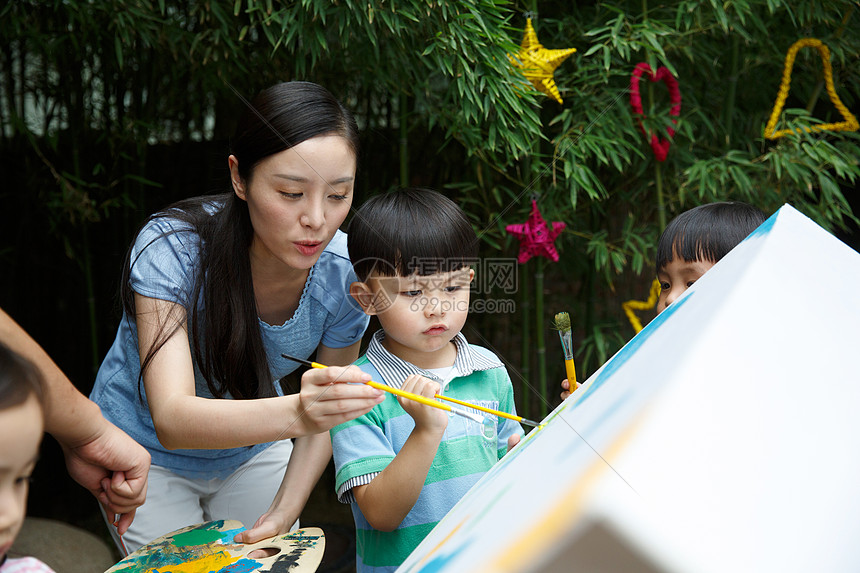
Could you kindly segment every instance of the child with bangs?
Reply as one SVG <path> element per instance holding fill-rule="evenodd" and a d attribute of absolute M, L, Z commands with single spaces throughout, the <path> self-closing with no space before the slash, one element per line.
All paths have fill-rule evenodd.
<path fill-rule="evenodd" d="M 758 208 L 742 202 L 715 202 L 702 205 L 681 213 L 669 223 L 658 241 L 656 257 L 656 273 L 661 288 L 656 307 L 658 314 L 663 311 L 702 276 L 767 219 L 767 215 Z M 563 390 L 561 395 L 562 401 L 569 396 L 569 382 L 566 378 L 561 384 Z"/>
<path fill-rule="evenodd" d="M 717 202 L 699 206 L 682 213 L 669 223 L 659 239 L 656 257 L 656 270 L 661 289 L 657 307 L 658 314 L 664 310 L 686 290 L 768 218 L 759 208 L 740 202 Z"/>
<path fill-rule="evenodd" d="M 365 355 L 355 363 L 375 381 L 432 399 L 435 394 L 444 394 L 477 405 L 515 414 L 512 383 L 502 362 L 490 350 L 469 344 L 461 332 L 468 315 L 470 284 L 476 272 L 469 266 L 477 258 L 477 236 L 460 207 L 436 191 L 421 189 L 404 189 L 371 198 L 356 212 L 348 230 L 348 251 L 359 282 L 352 283 L 350 293 L 367 315 L 376 315 L 382 328 L 374 334 Z M 363 416 L 331 429 L 338 500 L 351 505 L 356 527 L 357 572 L 393 572 L 447 512 L 522 436 L 523 430 L 516 422 L 488 415 L 484 424 L 386 393 L 385 400 Z"/>
<path fill-rule="evenodd" d="M 48 566 L 32 557 L 10 558 L 8 553 L 24 522 L 30 479 L 36 463 L 44 429 L 44 419 L 40 375 L 35 366 L 0 342 L 0 573 L 54 573 Z"/>

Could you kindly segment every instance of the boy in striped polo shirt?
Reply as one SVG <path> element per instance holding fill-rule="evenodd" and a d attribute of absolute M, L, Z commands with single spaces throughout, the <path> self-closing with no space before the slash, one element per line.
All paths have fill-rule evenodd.
<path fill-rule="evenodd" d="M 350 293 L 367 314 L 377 316 L 382 329 L 375 333 L 365 354 L 355 363 L 378 382 L 431 398 L 437 393 L 487 407 L 515 414 L 512 385 L 502 362 L 489 350 L 468 344 L 461 331 L 468 314 L 470 284 L 475 275 L 469 264 L 477 259 L 477 236 L 459 206 L 434 190 L 406 189 L 370 198 L 355 214 L 348 231 L 348 251 L 360 282 L 353 283 Z M 331 429 L 336 475 L 336 491 L 340 501 L 351 505 L 356 527 L 357 572 L 393 572 L 436 524 L 524 433 L 518 423 L 487 414 L 483 423 L 387 394 L 385 400 L 365 415 Z"/>

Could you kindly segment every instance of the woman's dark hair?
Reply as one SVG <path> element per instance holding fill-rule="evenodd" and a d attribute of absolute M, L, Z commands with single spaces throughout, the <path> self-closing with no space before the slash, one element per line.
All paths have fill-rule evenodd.
<path fill-rule="evenodd" d="M 43 407 L 42 396 L 42 376 L 34 364 L 9 348 L 6 344 L 0 343 L 0 410 L 14 407 L 24 403 L 31 395 L 36 397 L 41 407 Z"/>
<path fill-rule="evenodd" d="M 658 241 L 656 260 L 656 268 L 659 273 L 676 255 L 687 262 L 704 260 L 716 263 L 768 218 L 761 210 L 748 204 L 740 202 L 717 202 L 702 205 L 681 213 L 669 223 Z"/>
<path fill-rule="evenodd" d="M 191 335 L 193 357 L 213 396 L 243 399 L 273 396 L 275 391 L 258 323 L 258 315 L 252 281 L 249 254 L 253 233 L 247 205 L 231 191 L 220 196 L 199 197 L 179 202 L 154 215 L 149 219 L 172 218 L 187 223 L 200 240 L 200 263 L 193 287 L 184 305 Z M 246 186 L 250 184 L 255 166 L 264 159 L 317 136 L 332 135 L 343 137 L 358 157 L 358 129 L 352 114 L 322 86 L 308 82 L 284 82 L 262 91 L 252 101 L 238 122 L 230 148 L 238 163 L 238 171 Z M 132 262 L 130 249 L 127 254 L 122 277 L 122 295 L 123 307 L 128 316 L 135 317 L 134 294 L 129 281 Z M 141 364 L 141 377 L 156 353 L 179 327 L 162 330 Z M 219 210 L 212 205 L 224 205 Z"/>
<path fill-rule="evenodd" d="M 348 252 L 358 279 L 365 282 L 373 272 L 383 276 L 409 276 L 416 273 L 422 276 L 458 270 L 476 262 L 478 241 L 475 232 L 462 210 L 450 199 L 431 189 L 407 188 L 375 196 L 364 203 L 353 216 L 348 229 Z"/>

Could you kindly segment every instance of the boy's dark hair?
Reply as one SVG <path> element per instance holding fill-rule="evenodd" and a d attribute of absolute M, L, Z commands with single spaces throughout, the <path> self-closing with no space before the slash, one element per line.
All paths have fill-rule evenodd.
<path fill-rule="evenodd" d="M 19 355 L 4 344 L 0 342 L 0 410 L 17 406 L 23 403 L 33 394 L 42 406 L 42 381 L 40 372 L 33 363 Z"/>
<path fill-rule="evenodd" d="M 742 202 L 715 202 L 696 207 L 680 214 L 669 223 L 659 239 L 656 257 L 656 268 L 658 272 L 677 256 L 687 262 L 704 260 L 716 263 L 768 218 L 760 209 Z"/>
<path fill-rule="evenodd" d="M 456 203 L 436 191 L 418 188 L 404 188 L 372 197 L 357 210 L 348 228 L 348 251 L 355 271 L 360 281 L 366 281 L 373 272 L 383 276 L 409 276 L 415 273 L 422 276 L 453 271 L 469 266 L 477 259 L 477 235 L 465 215 Z"/>

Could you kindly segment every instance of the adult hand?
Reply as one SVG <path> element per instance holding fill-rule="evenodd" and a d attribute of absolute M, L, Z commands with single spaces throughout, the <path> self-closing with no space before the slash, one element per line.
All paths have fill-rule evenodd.
<path fill-rule="evenodd" d="M 296 519 L 286 515 L 286 512 L 275 510 L 270 510 L 264 514 L 257 520 L 252 528 L 237 534 L 234 538 L 234 542 L 248 544 L 253 543 L 289 532 L 292 525 Z"/>
<path fill-rule="evenodd" d="M 327 433 L 297 438 L 284 476 L 272 503 L 266 512 L 254 523 L 253 527 L 236 535 L 234 541 L 240 543 L 252 543 L 278 535 L 286 534 L 296 523 L 312 491 L 326 467 L 331 457 L 331 443 Z"/>
<path fill-rule="evenodd" d="M 372 378 L 354 365 L 346 367 L 332 367 L 321 369 L 311 369 L 304 373 L 301 380 L 301 390 L 299 396 L 302 419 L 307 430 L 303 434 L 317 433 L 327 431 L 336 425 L 353 419 L 365 413 L 384 400 L 384 393 L 365 384 Z"/>
<path fill-rule="evenodd" d="M 104 508 L 109 520 L 116 523 L 118 534 L 124 534 L 132 522 L 137 508 L 145 502 L 148 472 L 150 465 L 150 455 L 146 450 L 121 430 L 103 418 L 101 430 L 90 439 L 78 444 L 60 443 L 65 455 L 67 468 L 72 478 L 92 493 Z"/>
<path fill-rule="evenodd" d="M 83 396 L 35 340 L 0 308 L 0 339 L 14 351 L 34 363 L 41 373 L 44 385 L 43 394 L 46 432 L 52 434 L 62 447 L 65 455 L 67 468 L 73 479 L 90 491 L 103 505 L 110 518 L 117 513 L 124 514 L 117 525 L 120 534 L 124 533 L 134 518 L 135 509 L 144 502 L 150 459 L 148 452 L 122 431 L 103 417 L 98 406 Z"/>

